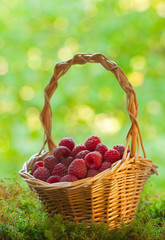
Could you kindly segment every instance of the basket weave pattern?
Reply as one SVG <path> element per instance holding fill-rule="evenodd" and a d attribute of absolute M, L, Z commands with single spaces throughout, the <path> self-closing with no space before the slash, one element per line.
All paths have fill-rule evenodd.
<path fill-rule="evenodd" d="M 39 153 L 38 153 L 31 157 L 29 161 L 25 162 L 23 167 L 19 173 L 28 184 L 31 189 L 37 192 L 38 196 L 42 201 L 49 215 L 52 216 L 57 213 L 61 214 L 63 218 L 78 222 L 84 221 L 89 223 L 92 221 L 99 223 L 107 223 L 111 229 L 120 227 L 120 223 L 123 222 L 126 224 L 130 223 L 134 217 L 141 195 L 141 193 L 147 180 L 153 173 L 157 173 L 157 167 L 151 160 L 146 157 L 139 126 L 137 119 L 138 109 L 136 94 L 133 88 L 122 69 L 103 55 L 101 54 L 77 54 L 72 58 L 67 61 L 59 63 L 55 66 L 54 73 L 49 83 L 45 89 L 45 103 L 40 116 L 44 131 L 44 143 Z M 66 73 L 73 64 L 84 64 L 88 62 L 93 63 L 99 63 L 107 70 L 112 72 L 115 76 L 120 85 L 125 92 L 127 100 L 127 111 L 130 117 L 131 125 L 126 138 L 126 148 L 122 159 L 112 165 L 112 167 L 96 175 L 95 177 L 87 178 L 70 183 L 60 183 L 50 184 L 34 178 L 29 172 L 36 161 L 43 160 L 45 156 L 53 152 L 56 147 L 51 135 L 51 125 L 52 113 L 50 103 L 51 98 L 58 85 L 58 79 Z M 48 144 L 49 152 L 44 151 L 46 143 Z M 131 144 L 130 153 L 127 156 L 127 150 Z M 143 157 L 139 155 L 141 147 L 143 153 Z"/>

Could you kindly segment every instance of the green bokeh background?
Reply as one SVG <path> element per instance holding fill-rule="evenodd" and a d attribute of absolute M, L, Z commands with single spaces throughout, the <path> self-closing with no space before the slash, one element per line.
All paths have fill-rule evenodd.
<path fill-rule="evenodd" d="M 165 89 L 164 79 L 165 73 L 164 61 L 165 49 L 165 3 L 160 0 L 78 0 L 43 1 L 35 0 L 1 0 L 0 7 L 0 178 L 13 177 L 21 168 L 24 162 L 28 160 L 31 156 L 39 151 L 43 143 L 43 129 L 39 119 L 39 115 L 44 103 L 44 89 L 52 76 L 54 65 L 60 61 L 67 60 L 75 54 L 80 52 L 93 53 L 100 52 L 118 64 L 125 72 L 136 91 L 139 107 L 139 113 L 138 118 L 147 156 L 159 165 L 159 176 L 152 176 L 147 186 L 159 195 L 164 196 L 165 178 L 165 110 L 165 99 L 164 95 Z M 130 121 L 126 109 L 125 94 L 120 87 L 112 73 L 106 72 L 99 64 L 89 64 L 82 66 L 73 66 L 65 76 L 60 79 L 58 88 L 52 98 L 51 103 L 53 113 L 52 126 L 52 133 L 54 141 L 58 143 L 63 136 L 72 136 L 76 143 L 83 143 L 87 137 L 93 134 L 99 135 L 104 143 L 110 148 L 117 143 L 126 144 L 126 135 L 130 126 Z"/>

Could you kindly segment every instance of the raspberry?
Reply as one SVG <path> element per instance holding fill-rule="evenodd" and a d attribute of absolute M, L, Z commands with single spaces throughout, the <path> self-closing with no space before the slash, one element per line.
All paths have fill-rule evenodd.
<path fill-rule="evenodd" d="M 125 146 L 123 145 L 116 145 L 112 148 L 116 150 L 120 153 L 121 158 L 122 158 L 125 150 Z M 127 151 L 128 154 L 129 150 L 129 148 Z"/>
<path fill-rule="evenodd" d="M 84 150 L 80 152 L 76 155 L 76 157 L 74 158 L 80 159 L 84 159 L 87 154 L 90 153 L 88 150 Z"/>
<path fill-rule="evenodd" d="M 61 163 L 68 168 L 71 163 L 74 159 L 70 156 L 61 160 Z"/>
<path fill-rule="evenodd" d="M 50 172 L 51 173 L 53 171 L 54 167 L 58 162 L 54 156 L 52 155 L 45 157 L 43 161 L 44 168 L 45 166 Z"/>
<path fill-rule="evenodd" d="M 76 176 L 68 174 L 69 175 L 64 175 L 66 176 L 62 177 L 60 182 L 73 182 L 79 179 L 76 177 Z"/>
<path fill-rule="evenodd" d="M 60 163 L 56 165 L 53 170 L 52 175 L 57 175 L 61 177 L 62 177 L 66 175 L 67 175 L 68 171 L 67 168 L 62 164 Z"/>
<path fill-rule="evenodd" d="M 34 172 L 37 168 L 42 167 L 43 167 L 43 161 L 39 161 L 35 162 L 32 168 L 31 172 L 32 176 Z"/>
<path fill-rule="evenodd" d="M 34 171 L 33 176 L 37 179 L 41 179 L 39 180 L 45 181 L 50 177 L 50 173 L 48 169 L 44 167 L 40 167 L 38 168 Z"/>
<path fill-rule="evenodd" d="M 60 182 L 61 178 L 61 177 L 57 175 L 52 175 L 54 176 L 50 176 L 47 180 L 48 183 L 53 183 Z"/>
<path fill-rule="evenodd" d="M 101 152 L 100 153 L 103 157 L 104 155 L 108 150 L 107 146 L 102 143 L 99 143 L 96 147 L 95 151 Z"/>
<path fill-rule="evenodd" d="M 87 139 L 85 142 L 85 144 L 84 144 L 89 151 L 94 151 L 97 145 L 97 144 L 101 143 L 101 139 L 97 136 L 93 135 L 94 136 L 91 136 L 88 138 Z"/>
<path fill-rule="evenodd" d="M 81 179 L 85 177 L 87 173 L 87 169 L 85 161 L 82 159 L 75 159 L 70 165 L 68 171 L 69 174 L 72 175 L 76 176 L 77 178 Z"/>
<path fill-rule="evenodd" d="M 87 175 L 87 177 L 93 177 L 99 173 L 97 170 L 93 169 L 89 169 Z"/>
<path fill-rule="evenodd" d="M 92 152 L 86 155 L 84 160 L 85 160 L 87 167 L 91 169 L 97 169 L 101 166 L 103 158 L 101 154 L 99 152 L 93 151 L 95 152 Z"/>
<path fill-rule="evenodd" d="M 103 162 L 99 170 L 99 172 L 101 172 L 111 167 L 111 163 L 109 162 Z"/>
<path fill-rule="evenodd" d="M 80 144 L 78 144 L 72 151 L 72 157 L 75 158 L 78 153 L 84 150 L 88 150 L 87 149 L 84 145 Z"/>
<path fill-rule="evenodd" d="M 53 153 L 55 157 L 58 161 L 60 161 L 64 158 L 69 157 L 67 156 L 71 156 L 71 152 L 67 147 L 63 146 L 58 146 L 60 147 L 55 148 L 54 153 Z"/>
<path fill-rule="evenodd" d="M 75 144 L 72 138 L 67 137 L 65 138 L 64 138 L 60 141 L 59 146 L 63 146 L 67 147 L 70 151 L 72 151 L 75 145 Z"/>
<path fill-rule="evenodd" d="M 120 159 L 121 159 L 120 153 L 116 150 L 115 149 L 111 149 L 107 151 L 104 156 L 104 161 L 106 162 L 110 162 L 112 164 Z"/>

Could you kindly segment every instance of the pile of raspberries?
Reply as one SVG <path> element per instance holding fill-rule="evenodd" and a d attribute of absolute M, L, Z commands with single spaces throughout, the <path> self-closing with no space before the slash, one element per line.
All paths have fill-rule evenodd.
<path fill-rule="evenodd" d="M 76 147 L 73 139 L 68 137 L 61 140 L 58 147 L 54 149 L 53 155 L 49 155 L 45 157 L 42 161 L 35 162 L 32 168 L 31 173 L 36 179 L 39 179 L 48 183 L 67 182 L 73 182 L 77 180 L 90 177 L 94 177 L 97 174 L 111 167 L 113 163 L 121 159 L 125 150 L 125 146 L 121 145 L 115 145 L 112 149 L 108 149 L 107 146 L 102 143 L 100 137 L 94 135 L 87 138 L 84 144 L 78 144 Z"/>

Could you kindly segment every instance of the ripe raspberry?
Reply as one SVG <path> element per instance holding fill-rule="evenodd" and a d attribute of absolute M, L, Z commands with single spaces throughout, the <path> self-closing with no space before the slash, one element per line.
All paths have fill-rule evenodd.
<path fill-rule="evenodd" d="M 76 146 L 75 147 L 72 151 L 72 157 L 75 158 L 78 153 L 84 150 L 88 150 L 87 149 L 84 145 L 80 144 L 79 144 Z"/>
<path fill-rule="evenodd" d="M 61 160 L 61 163 L 68 168 L 72 161 L 74 160 L 73 157 L 70 156 Z"/>
<path fill-rule="evenodd" d="M 121 158 L 122 158 L 125 150 L 125 146 L 123 145 L 116 145 L 112 148 L 116 150 L 120 153 Z M 129 150 L 129 148 L 127 151 L 128 154 Z"/>
<path fill-rule="evenodd" d="M 106 162 L 110 162 L 112 164 L 120 159 L 121 159 L 120 153 L 116 150 L 115 149 L 111 149 L 107 151 L 104 156 L 104 161 Z"/>
<path fill-rule="evenodd" d="M 57 175 L 52 175 L 54 176 L 50 176 L 47 180 L 48 183 L 53 183 L 60 182 L 61 178 L 61 177 Z"/>
<path fill-rule="evenodd" d="M 92 152 L 86 155 L 84 160 L 85 160 L 87 167 L 91 169 L 97 169 L 101 166 L 103 158 L 101 154 L 99 152 L 93 151 L 95 152 Z"/>
<path fill-rule="evenodd" d="M 95 151 L 101 152 L 100 153 L 103 157 L 104 155 L 108 150 L 107 146 L 102 143 L 99 143 L 96 147 Z"/>
<path fill-rule="evenodd" d="M 50 172 L 51 173 L 53 171 L 54 167 L 58 162 L 54 156 L 52 155 L 45 157 L 43 161 L 44 168 L 45 166 Z"/>
<path fill-rule="evenodd" d="M 76 177 L 76 176 L 68 174 L 69 175 L 64 175 L 66 176 L 62 177 L 60 182 L 73 182 L 79 179 Z"/>
<path fill-rule="evenodd" d="M 67 147 L 70 151 L 72 151 L 75 145 L 75 144 L 72 138 L 66 137 L 67 138 L 63 138 L 59 143 L 59 146 L 63 146 Z"/>
<path fill-rule="evenodd" d="M 34 177 L 43 181 L 45 181 L 50 177 L 50 173 L 48 169 L 44 167 L 40 167 L 36 169 L 33 174 Z"/>
<path fill-rule="evenodd" d="M 60 163 L 56 165 L 53 170 L 52 175 L 57 175 L 61 177 L 62 177 L 66 175 L 67 175 L 68 171 L 67 168 L 62 164 Z"/>
<path fill-rule="evenodd" d="M 93 169 L 89 169 L 87 173 L 87 177 L 93 177 L 99 173 L 97 170 Z"/>
<path fill-rule="evenodd" d="M 87 173 L 87 169 L 85 161 L 82 159 L 75 159 L 70 165 L 68 171 L 69 174 L 72 175 L 76 176 L 77 178 L 81 179 L 85 177 Z"/>
<path fill-rule="evenodd" d="M 74 158 L 79 159 L 84 159 L 87 154 L 90 153 L 88 150 L 84 150 L 80 152 L 76 155 L 76 157 Z"/>
<path fill-rule="evenodd" d="M 85 142 L 85 144 L 84 144 L 89 151 L 94 151 L 97 145 L 97 144 L 101 143 L 101 139 L 97 136 L 93 135 L 94 136 L 91 136 L 88 138 L 87 139 Z"/>
<path fill-rule="evenodd" d="M 109 162 L 103 162 L 100 168 L 99 167 L 99 172 L 101 172 L 111 167 L 111 163 Z"/>
<path fill-rule="evenodd" d="M 64 158 L 69 157 L 67 156 L 71 156 L 71 152 L 67 147 L 63 146 L 58 146 L 60 147 L 55 148 L 54 153 L 53 153 L 55 158 L 59 161 L 60 161 Z"/>
<path fill-rule="evenodd" d="M 35 162 L 32 168 L 31 172 L 32 176 L 34 172 L 37 168 L 42 167 L 43 167 L 43 161 L 39 161 Z"/>

